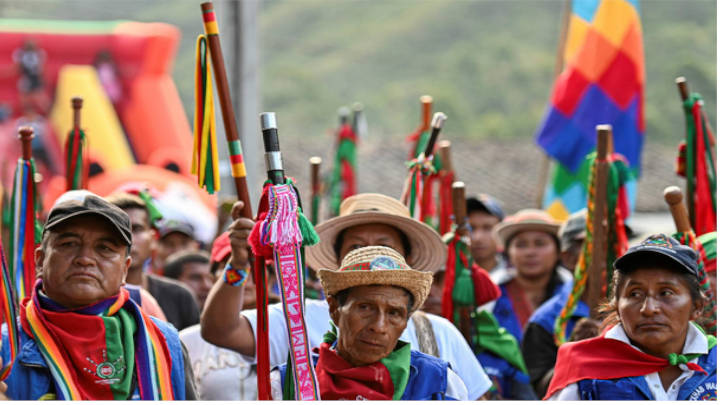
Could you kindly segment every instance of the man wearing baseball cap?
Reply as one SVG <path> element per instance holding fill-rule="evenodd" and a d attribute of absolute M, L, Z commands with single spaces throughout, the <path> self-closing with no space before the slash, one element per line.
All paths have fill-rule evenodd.
<path fill-rule="evenodd" d="M 132 232 L 128 215 L 102 198 L 87 191 L 73 191 L 62 196 L 50 211 L 42 236 L 42 242 L 35 252 L 38 277 L 31 297 L 24 300 L 19 309 L 21 323 L 18 354 L 6 383 L 8 397 L 18 400 L 61 399 L 67 400 L 195 399 L 192 373 L 176 330 L 168 323 L 150 317 L 130 298 L 127 290 L 122 288 L 131 262 L 130 251 Z M 7 365 L 10 360 L 10 345 L 6 328 L 2 330 L 2 362 Z"/>
<path fill-rule="evenodd" d="M 499 203 L 492 197 L 486 194 L 481 193 L 467 198 L 466 202 L 468 221 L 471 228 L 471 253 L 476 264 L 490 273 L 493 273 L 503 268 L 507 267 L 507 262 L 503 256 L 499 251 L 496 241 L 492 234 L 493 227 L 502 221 L 506 217 Z"/>
<path fill-rule="evenodd" d="M 446 254 L 446 248 L 440 237 L 432 228 L 410 217 L 408 209 L 399 200 L 379 194 L 366 193 L 353 196 L 344 200 L 340 208 L 340 215 L 315 226 L 321 241 L 306 250 L 307 265 L 315 269 L 335 269 L 350 251 L 367 246 L 383 246 L 391 248 L 400 253 L 412 268 L 422 271 L 434 272 L 443 267 Z M 215 285 L 208 298 L 202 317 L 202 336 L 214 344 L 236 350 L 254 362 L 256 353 L 255 332 L 257 315 L 255 310 L 242 311 L 241 316 L 229 316 L 227 308 L 241 308 L 244 290 L 220 279 Z M 429 325 L 425 329 L 433 333 L 430 339 L 436 345 L 437 357 L 449 362 L 467 386 L 470 399 L 480 398 L 492 385 L 461 333 L 447 320 L 437 316 L 426 314 Z M 248 246 L 247 239 L 254 221 L 238 217 L 243 202 L 238 202 L 233 208 L 234 221 L 229 228 L 232 253 L 225 272 L 249 268 L 247 253 Z M 279 365 L 286 361 L 289 347 L 283 311 L 281 305 L 270 305 L 268 309 L 270 340 L 270 365 Z M 305 318 L 310 347 L 319 347 L 330 320 L 330 314 L 327 301 L 305 299 Z M 421 345 L 417 331 L 422 327 L 411 317 L 401 335 L 401 339 L 410 343 L 411 348 L 418 350 Z"/>

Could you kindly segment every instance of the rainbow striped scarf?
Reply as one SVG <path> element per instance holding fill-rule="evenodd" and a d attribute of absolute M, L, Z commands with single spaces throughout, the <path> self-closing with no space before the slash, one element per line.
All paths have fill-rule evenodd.
<path fill-rule="evenodd" d="M 31 296 L 22 302 L 20 314 L 23 328 L 35 341 L 50 370 L 56 388 L 57 400 L 96 400 L 129 399 L 133 394 L 131 390 L 132 380 L 136 374 L 140 400 L 174 400 L 170 375 L 171 360 L 165 339 L 158 327 L 129 297 L 128 291 L 121 287 L 119 294 L 83 308 L 71 310 L 63 308 L 48 298 L 41 295 L 42 281 L 38 280 Z"/>

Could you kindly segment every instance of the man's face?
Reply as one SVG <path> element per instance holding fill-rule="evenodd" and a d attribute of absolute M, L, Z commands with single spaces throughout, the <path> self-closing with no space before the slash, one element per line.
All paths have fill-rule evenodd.
<path fill-rule="evenodd" d="M 579 259 L 580 255 L 582 252 L 582 246 L 585 238 L 574 238 L 570 243 L 565 250 L 562 250 L 560 255 L 561 263 L 564 267 L 572 271 L 574 271 Z"/>
<path fill-rule="evenodd" d="M 391 248 L 395 250 L 404 257 L 406 253 L 404 249 L 400 232 L 395 228 L 386 224 L 373 223 L 353 226 L 346 229 L 343 234 L 343 238 L 338 259 L 338 265 L 341 263 L 343 258 L 352 250 L 368 246 L 383 246 Z"/>
<path fill-rule="evenodd" d="M 149 218 L 146 210 L 137 208 L 131 208 L 124 210 L 130 218 L 132 230 L 132 244 L 131 251 L 132 263 L 131 265 L 133 269 L 142 268 L 143 264 L 150 258 L 153 251 L 156 247 L 155 243 L 154 232 L 150 225 Z"/>
<path fill-rule="evenodd" d="M 159 240 L 157 252 L 158 266 L 162 266 L 164 263 L 166 258 L 172 254 L 179 251 L 189 251 L 198 249 L 199 243 L 191 237 L 181 232 L 170 232 Z"/>
<path fill-rule="evenodd" d="M 210 263 L 191 262 L 183 264 L 183 268 L 178 280 L 192 289 L 197 297 L 201 308 L 202 308 L 213 283 L 212 277 L 210 273 Z"/>
<path fill-rule="evenodd" d="M 692 297 L 688 287 L 681 277 L 673 271 L 661 268 L 641 268 L 625 276 L 619 288 L 618 295 L 618 314 L 624 330 L 632 342 L 649 354 L 666 358 L 669 353 L 680 353 L 683 348 L 688 328 L 688 322 L 694 320 L 700 313 L 702 305 L 693 303 Z"/>
<path fill-rule="evenodd" d="M 335 297 L 329 297 L 328 300 L 331 317 L 339 329 L 338 334 L 337 350 L 339 355 L 354 366 L 362 366 L 374 363 L 389 355 L 395 347 L 400 336 L 407 325 L 409 297 L 405 290 L 397 287 L 384 285 L 378 286 L 356 286 L 350 289 L 346 302 L 341 307 Z"/>
<path fill-rule="evenodd" d="M 496 242 L 492 236 L 492 229 L 500 220 L 494 216 L 482 211 L 473 211 L 468 215 L 468 220 L 471 227 L 471 231 L 470 235 L 471 241 L 471 254 L 476 262 L 484 261 L 494 256 L 497 252 Z"/>
<path fill-rule="evenodd" d="M 35 260 L 39 275 L 43 282 L 43 290 L 51 299 L 68 308 L 79 308 L 117 294 L 126 277 L 131 258 L 127 255 L 127 247 L 115 228 L 106 220 L 94 215 L 83 215 L 68 220 L 52 229 L 42 244 L 35 252 Z"/>
<path fill-rule="evenodd" d="M 433 281 L 430 290 L 430 292 L 423 305 L 422 310 L 425 312 L 440 316 L 442 316 L 442 298 L 444 286 L 445 271 L 438 271 L 433 276 Z"/>

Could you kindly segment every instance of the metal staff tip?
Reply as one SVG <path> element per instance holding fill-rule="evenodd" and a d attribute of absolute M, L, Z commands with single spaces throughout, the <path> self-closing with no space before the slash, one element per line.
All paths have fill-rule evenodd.
<path fill-rule="evenodd" d="M 433 116 L 431 124 L 432 127 L 437 129 L 441 129 L 443 127 L 445 120 L 446 122 L 447 117 L 444 113 L 440 112 L 436 112 Z"/>
<path fill-rule="evenodd" d="M 275 112 L 264 112 L 260 114 L 261 128 L 261 130 L 272 129 L 277 129 L 277 124 Z"/>

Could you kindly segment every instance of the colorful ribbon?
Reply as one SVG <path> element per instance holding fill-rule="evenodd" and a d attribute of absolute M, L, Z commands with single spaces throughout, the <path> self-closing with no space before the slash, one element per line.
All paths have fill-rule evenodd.
<path fill-rule="evenodd" d="M 12 277 L 9 269 L 6 264 L 4 251 L 0 240 L 0 263 L 2 267 L 2 277 L 0 280 L 0 290 L 2 294 L 0 298 L 0 303 L 2 307 L 2 314 L 7 326 L 8 335 L 8 339 L 10 347 L 9 353 L 10 353 L 8 364 L 2 364 L 2 369 L 0 369 L 0 380 L 4 380 L 9 376 L 17 354 L 19 341 L 18 335 L 17 312 L 17 303 L 15 291 L 14 292 Z"/>
<path fill-rule="evenodd" d="M 330 198 L 330 208 L 333 216 L 338 215 L 341 202 L 346 198 L 356 194 L 357 135 L 349 124 L 345 123 L 339 129 L 337 135 L 338 140 L 333 171 L 331 177 L 329 186 Z"/>
<path fill-rule="evenodd" d="M 191 173 L 198 175 L 198 183 L 201 188 L 205 188 L 210 195 L 220 190 L 220 178 L 218 164 L 218 156 L 212 83 L 212 76 L 209 58 L 209 50 L 205 36 L 199 34 L 196 45 L 195 90 L 195 112 L 193 130 L 193 151 Z M 237 145 L 231 142 L 230 151 L 233 174 L 241 169 L 234 166 L 239 165 L 244 173 L 244 165 L 242 161 L 242 151 L 237 141 Z M 240 153 L 239 164 L 237 157 L 234 153 Z"/>
<path fill-rule="evenodd" d="M 11 202 L 11 215 L 9 259 L 10 267 L 18 302 L 31 295 L 32 290 L 35 279 L 35 267 L 34 252 L 35 248 L 40 242 L 42 230 L 37 214 L 40 210 L 36 187 L 34 182 L 35 168 L 34 159 L 28 160 L 19 159 L 15 174 Z"/>
<path fill-rule="evenodd" d="M 66 165 L 66 190 L 87 189 L 89 169 L 86 147 L 87 138 L 82 130 L 78 128 L 74 128 L 68 135 L 65 145 Z"/>

